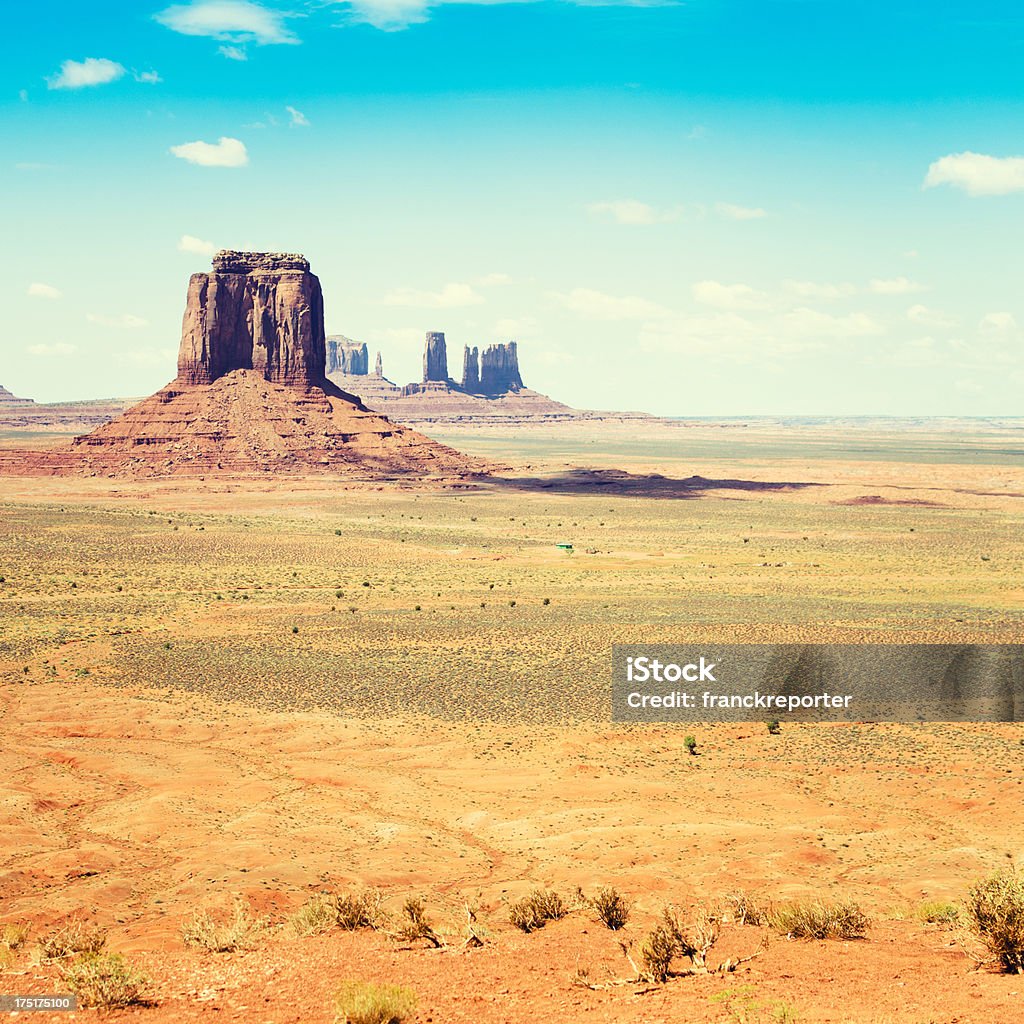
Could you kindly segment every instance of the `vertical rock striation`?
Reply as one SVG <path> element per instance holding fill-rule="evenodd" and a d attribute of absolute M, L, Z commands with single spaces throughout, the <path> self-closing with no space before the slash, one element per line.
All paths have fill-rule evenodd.
<path fill-rule="evenodd" d="M 495 395 L 513 391 L 518 391 L 524 388 L 519 369 L 516 341 L 488 346 L 480 355 L 479 387 L 482 394 Z"/>
<path fill-rule="evenodd" d="M 270 382 L 301 386 L 318 386 L 324 383 L 326 354 L 322 294 L 318 278 L 310 272 L 308 260 L 297 254 L 259 253 L 221 251 L 214 256 L 212 272 L 194 274 L 190 280 L 178 359 L 178 381 L 183 384 L 208 384 L 237 369 L 253 369 Z"/>
<path fill-rule="evenodd" d="M 327 374 L 338 372 L 350 375 L 364 376 L 368 374 L 369 370 L 368 350 L 366 344 L 357 342 L 342 336 L 331 336 L 326 339 L 327 357 Z"/>
<path fill-rule="evenodd" d="M 480 392 L 479 351 L 477 347 L 471 348 L 467 344 L 464 348 L 462 387 L 465 391 L 475 394 Z"/>
<path fill-rule="evenodd" d="M 446 383 L 448 379 L 447 357 L 445 336 L 443 332 L 427 332 L 423 368 L 423 383 L 434 382 Z"/>

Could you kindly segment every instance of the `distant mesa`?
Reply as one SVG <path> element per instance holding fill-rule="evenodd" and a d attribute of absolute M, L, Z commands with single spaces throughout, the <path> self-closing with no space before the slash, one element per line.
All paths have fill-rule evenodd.
<path fill-rule="evenodd" d="M 356 376 L 363 376 L 368 374 L 368 350 L 366 344 L 353 341 L 343 336 L 329 336 L 327 340 L 327 374 L 336 372 Z"/>
<path fill-rule="evenodd" d="M 575 409 L 525 386 L 520 372 L 518 347 L 515 341 L 492 344 L 482 349 L 465 345 L 463 349 L 461 380 L 457 382 L 450 376 L 445 333 L 431 330 L 425 337 L 422 380 L 401 386 L 383 377 L 381 355 L 377 355 L 375 376 L 341 369 L 341 357 L 334 363 L 338 368 L 330 372 L 330 378 L 344 389 L 358 395 L 368 408 L 414 423 L 554 422 L 558 421 L 651 418 L 642 413 L 606 413 Z M 365 352 L 366 346 L 339 335 L 336 340 Z"/>
<path fill-rule="evenodd" d="M 17 396 L 13 394 L 0 384 L 0 404 L 7 406 L 34 405 L 33 400 Z"/>
<path fill-rule="evenodd" d="M 175 381 L 66 448 L 29 453 L 0 453 L 0 470 L 35 474 L 154 475 L 233 473 L 341 473 L 366 477 L 461 476 L 481 472 L 486 466 L 376 413 L 327 378 L 327 353 L 321 285 L 303 255 L 223 251 L 214 256 L 212 272 L 193 274 L 189 284 Z M 366 348 L 333 346 L 338 365 L 365 369 Z"/>

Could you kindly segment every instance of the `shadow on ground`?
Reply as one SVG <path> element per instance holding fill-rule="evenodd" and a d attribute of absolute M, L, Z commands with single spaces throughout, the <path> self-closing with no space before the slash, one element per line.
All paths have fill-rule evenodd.
<path fill-rule="evenodd" d="M 585 469 L 581 468 L 546 477 L 508 477 L 492 476 L 485 479 L 494 487 L 509 491 L 566 493 L 579 494 L 612 494 L 637 497 L 692 499 L 702 497 L 706 492 L 729 490 L 748 492 L 784 492 L 828 485 L 807 482 L 759 481 L 736 479 L 712 479 L 696 476 L 683 479 L 670 478 L 659 474 L 636 474 L 614 469 Z"/>

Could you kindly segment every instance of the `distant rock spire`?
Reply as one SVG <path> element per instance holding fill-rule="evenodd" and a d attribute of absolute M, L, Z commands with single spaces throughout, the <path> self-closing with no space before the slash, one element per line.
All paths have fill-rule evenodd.
<path fill-rule="evenodd" d="M 446 382 L 448 378 L 447 357 L 445 336 L 443 332 L 428 332 L 426 338 L 423 367 L 423 383 L 432 382 Z"/>
<path fill-rule="evenodd" d="M 382 356 L 380 351 L 378 350 L 376 355 L 375 366 L 375 373 L 377 377 L 383 377 L 382 364 Z"/>
<path fill-rule="evenodd" d="M 470 393 L 478 393 L 480 389 L 479 352 L 477 347 L 471 348 L 467 345 L 464 349 L 462 384 L 463 389 Z"/>

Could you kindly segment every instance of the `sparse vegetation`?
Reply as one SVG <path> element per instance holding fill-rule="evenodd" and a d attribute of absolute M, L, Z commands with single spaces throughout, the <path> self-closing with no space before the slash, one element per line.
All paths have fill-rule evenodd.
<path fill-rule="evenodd" d="M 688 735 L 684 738 L 683 745 L 690 755 L 697 755 L 697 739 L 692 735 Z"/>
<path fill-rule="evenodd" d="M 779 735 L 781 732 L 781 724 L 779 720 L 769 720 L 766 724 L 767 730 L 770 735 Z"/>
<path fill-rule="evenodd" d="M 188 921 L 183 924 L 181 931 L 182 939 L 186 945 L 195 945 L 213 952 L 231 952 L 252 946 L 266 925 L 266 920 L 253 915 L 247 904 L 241 900 L 236 900 L 230 914 L 217 914 L 210 911 L 199 911 Z"/>
<path fill-rule="evenodd" d="M 38 945 L 40 958 L 44 960 L 64 959 L 79 954 L 98 954 L 104 949 L 107 937 L 106 930 L 88 924 L 80 919 L 73 919 L 53 933 L 40 937 Z"/>
<path fill-rule="evenodd" d="M 968 951 L 979 964 L 989 964 L 1009 973 L 1024 974 L 1024 876 L 1011 868 L 994 874 L 971 887 L 964 905 L 964 917 L 967 928 L 981 948 L 981 952 Z"/>
<path fill-rule="evenodd" d="M 527 933 L 540 929 L 549 921 L 564 918 L 568 912 L 564 902 L 557 892 L 550 890 L 534 890 L 531 894 L 511 904 L 509 908 L 510 921 L 514 926 Z"/>
<path fill-rule="evenodd" d="M 415 992 L 410 988 L 397 985 L 386 985 L 364 982 L 351 981 L 343 984 L 335 998 L 336 1024 L 401 1024 L 411 1018 L 417 1002 Z"/>
<path fill-rule="evenodd" d="M 799 901 L 773 907 L 768 916 L 768 923 L 780 933 L 796 938 L 819 939 L 853 939 L 863 937 L 870 923 L 867 917 L 856 902 L 844 901 L 829 903 L 814 901 Z"/>
<path fill-rule="evenodd" d="M 605 887 L 600 889 L 596 895 L 590 902 L 600 921 L 611 930 L 618 930 L 624 927 L 628 921 L 631 910 L 631 904 L 614 887 Z"/>
<path fill-rule="evenodd" d="M 359 893 L 342 894 L 332 898 L 335 912 L 335 924 L 344 930 L 375 929 L 379 927 L 382 919 L 382 895 L 377 889 L 367 889 Z"/>
<path fill-rule="evenodd" d="M 110 1009 L 145 1003 L 144 991 L 151 981 L 148 976 L 128 963 L 122 955 L 115 953 L 90 952 L 78 957 L 61 970 L 61 979 L 78 998 L 81 1006 Z"/>
<path fill-rule="evenodd" d="M 323 894 L 317 894 L 310 899 L 291 917 L 290 922 L 297 935 L 306 936 L 323 933 L 337 925 L 337 911 L 336 902 L 333 897 Z"/>
<path fill-rule="evenodd" d="M 408 943 L 422 940 L 437 948 L 444 946 L 444 941 L 440 934 L 436 932 L 426 915 L 425 907 L 420 899 L 410 897 L 404 901 L 399 921 L 392 935 L 395 940 Z"/>
<path fill-rule="evenodd" d="M 956 904 L 946 901 L 925 901 L 916 908 L 916 917 L 922 922 L 951 927 L 957 923 L 960 917 L 960 911 Z"/>

